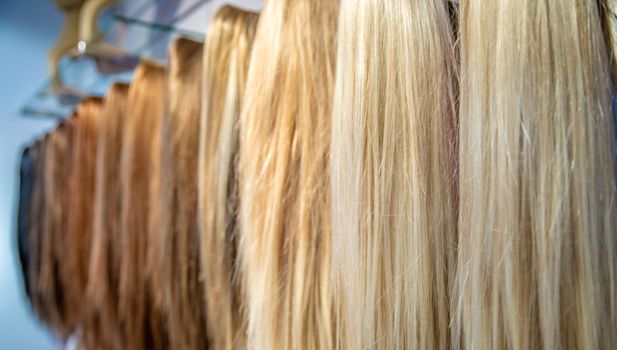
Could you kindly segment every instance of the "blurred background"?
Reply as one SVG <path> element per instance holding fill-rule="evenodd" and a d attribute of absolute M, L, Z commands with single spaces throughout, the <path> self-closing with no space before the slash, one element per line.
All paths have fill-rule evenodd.
<path fill-rule="evenodd" d="M 53 44 L 61 29 L 62 15 L 54 6 L 52 2 L 47 0 L 0 0 L 0 83 L 0 162 L 2 169 L 0 173 L 0 349 L 22 350 L 34 350 L 59 349 L 61 345 L 56 342 L 51 334 L 38 322 L 26 300 L 19 268 L 16 246 L 16 212 L 19 162 L 22 147 L 53 127 L 56 123 L 54 119 L 25 117 L 20 113 L 23 105 L 33 92 L 46 78 L 46 59 L 48 51 Z"/>
<path fill-rule="evenodd" d="M 63 49 L 57 64 L 50 64 L 48 58 L 50 51 L 64 34 L 63 27 L 67 18 L 54 3 L 71 2 L 62 0 L 0 0 L 0 111 L 0 244 L 0 349 L 21 350 L 61 349 L 62 345 L 37 319 L 26 299 L 17 250 L 16 230 L 19 181 L 19 164 L 23 148 L 54 128 L 61 119 L 69 115 L 80 100 L 89 95 L 103 95 L 113 81 L 131 81 L 133 68 L 140 59 L 147 58 L 166 64 L 168 43 L 180 36 L 203 40 L 210 19 L 218 8 L 226 3 L 258 11 L 262 5 L 262 0 L 104 0 L 99 2 L 115 2 L 113 6 L 106 6 L 96 17 L 95 24 L 97 39 L 92 41 L 71 42 L 70 50 Z M 85 42 L 103 43 L 102 47 L 88 44 L 87 49 Z M 99 50 L 94 53 L 90 51 L 92 47 Z"/>

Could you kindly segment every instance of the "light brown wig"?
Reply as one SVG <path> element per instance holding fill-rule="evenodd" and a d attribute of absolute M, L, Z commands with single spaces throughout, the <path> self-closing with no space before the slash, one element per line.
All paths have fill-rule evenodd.
<path fill-rule="evenodd" d="M 65 292 L 67 307 L 67 317 L 71 324 L 77 325 L 81 323 L 84 313 L 85 293 L 88 281 L 88 271 L 91 247 L 96 168 L 97 134 L 103 100 L 98 98 L 88 98 L 77 107 L 71 145 L 71 160 L 69 176 L 67 206 L 67 225 L 63 264 L 67 265 Z"/>
<path fill-rule="evenodd" d="M 170 336 L 170 346 L 174 349 L 203 349 L 207 347 L 203 290 L 199 276 L 199 249 L 197 229 L 197 171 L 199 120 L 201 105 L 201 84 L 203 43 L 181 38 L 174 41 L 169 51 L 170 57 L 167 112 L 163 118 L 161 149 L 161 192 L 159 212 L 160 221 L 159 236 L 153 243 L 159 251 L 159 273 L 164 298 Z"/>
<path fill-rule="evenodd" d="M 118 319 L 118 290 L 120 262 L 120 247 L 118 243 L 120 238 L 120 209 L 121 191 L 119 178 L 120 158 L 122 147 L 122 128 L 125 124 L 128 92 L 129 88 L 127 84 L 113 84 L 108 93 L 103 111 L 98 136 L 98 150 L 96 162 L 96 186 L 94 208 L 92 249 L 89 265 L 89 280 L 87 292 L 88 303 L 84 306 L 91 310 L 86 321 L 94 339 L 88 339 L 91 348 L 100 347 L 108 349 L 121 348 L 121 338 L 123 337 Z"/>
<path fill-rule="evenodd" d="M 55 162 L 62 164 L 62 170 L 57 169 L 56 176 L 61 176 L 55 181 L 63 181 L 57 184 L 58 188 L 58 199 L 56 204 L 59 213 L 62 212 L 60 220 L 64 221 L 63 225 L 64 229 L 54 237 L 53 243 L 54 247 L 54 260 L 58 262 L 56 274 L 57 272 L 58 283 L 62 296 L 62 302 L 59 306 L 64 320 L 64 329 L 69 333 L 74 333 L 78 326 L 77 312 L 75 310 L 75 304 L 69 300 L 70 292 L 67 291 L 73 282 L 71 272 L 71 267 L 65 262 L 68 247 L 68 222 L 70 214 L 69 209 L 70 185 L 73 160 L 73 148 L 75 131 L 78 125 L 78 119 L 75 112 L 72 116 L 63 121 L 63 132 L 65 135 L 65 146 L 58 145 L 65 148 L 62 156 L 59 149 L 55 157 Z"/>
<path fill-rule="evenodd" d="M 247 347 L 251 349 L 330 349 L 335 345 L 330 267 L 330 213 L 328 155 L 330 140 L 331 103 L 334 89 L 336 31 L 339 1 L 301 0 L 297 1 L 271 0 L 266 3 L 260 19 L 254 43 L 240 122 L 240 158 L 239 162 L 240 224 L 239 254 L 245 292 L 247 323 Z"/>
<path fill-rule="evenodd" d="M 150 288 L 154 285 L 148 272 L 156 269 L 147 267 L 148 248 L 154 236 L 149 224 L 154 212 L 158 215 L 158 180 L 160 165 L 160 130 L 165 98 L 166 72 L 164 68 L 149 62 L 143 62 L 136 68 L 134 80 L 129 88 L 126 117 L 123 133 L 120 172 L 121 206 L 120 226 L 121 254 L 119 293 L 120 320 L 124 323 L 126 338 L 125 349 L 160 349 L 166 346 L 166 336 L 163 324 L 161 305 L 154 302 L 161 288 Z"/>
<path fill-rule="evenodd" d="M 245 89 L 251 49 L 258 18 L 256 13 L 244 11 L 231 6 L 224 6 L 215 15 L 207 33 L 207 40 L 204 54 L 203 97 L 204 108 L 201 117 L 201 125 L 199 159 L 199 215 L 202 265 L 208 314 L 208 329 L 212 347 L 216 349 L 245 348 L 245 321 L 241 309 L 239 280 L 236 275 L 237 227 L 236 219 L 238 206 L 236 158 L 238 150 L 238 121 Z"/>
<path fill-rule="evenodd" d="M 616 227 L 614 125 L 610 107 L 611 93 L 608 53 L 603 39 L 598 3 L 588 0 L 471 0 L 462 3 L 461 22 L 460 195 L 458 290 L 453 299 L 459 311 L 453 323 L 455 333 L 454 344 L 470 349 L 611 349 L 617 347 Z"/>

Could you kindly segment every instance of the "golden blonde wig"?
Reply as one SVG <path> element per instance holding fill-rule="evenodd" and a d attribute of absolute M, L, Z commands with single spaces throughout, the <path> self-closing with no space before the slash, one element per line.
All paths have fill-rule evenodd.
<path fill-rule="evenodd" d="M 239 189 L 240 203 L 240 223 L 239 256 L 245 294 L 247 323 L 247 347 L 251 349 L 331 349 L 335 344 L 330 266 L 330 209 L 328 155 L 330 140 L 331 103 L 334 89 L 336 31 L 339 1 L 300 0 L 296 1 L 272 0 L 266 2 L 258 26 L 253 48 L 240 121 Z"/>
<path fill-rule="evenodd" d="M 225 349 L 244 348 L 245 342 L 243 331 L 245 323 L 241 310 L 240 282 L 235 271 L 237 244 L 237 224 L 236 220 L 238 204 L 236 159 L 238 150 L 238 121 L 245 89 L 251 49 L 258 18 L 256 13 L 244 11 L 230 6 L 224 6 L 215 15 L 208 29 L 204 55 L 203 92 L 204 108 L 201 115 L 201 122 L 199 164 L 199 216 L 201 245 L 202 269 L 204 277 L 205 295 L 208 302 L 208 327 L 211 346 L 216 349 Z"/>

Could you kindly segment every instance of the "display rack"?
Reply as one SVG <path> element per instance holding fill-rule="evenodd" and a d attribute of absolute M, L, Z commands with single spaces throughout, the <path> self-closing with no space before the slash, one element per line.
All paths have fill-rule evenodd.
<path fill-rule="evenodd" d="M 124 15 L 122 11 L 115 7 L 105 12 L 99 20 L 100 33 L 94 41 L 89 43 L 80 42 L 76 48 L 65 55 L 60 64 L 59 75 L 55 78 L 46 80 L 36 92 L 26 102 L 22 108 L 23 115 L 28 117 L 63 118 L 71 114 L 78 103 L 87 96 L 103 96 L 113 82 L 128 82 L 132 79 L 133 71 L 141 59 L 146 59 L 164 64 L 168 61 L 168 45 L 178 37 L 186 37 L 203 41 L 204 33 L 179 28 L 177 25 L 181 20 L 197 11 L 206 4 L 207 0 L 193 0 L 189 4 L 185 3 L 173 11 L 166 11 L 164 16 L 154 16 L 152 10 L 158 6 L 158 1 L 146 1 L 139 5 L 133 4 L 133 15 Z"/>

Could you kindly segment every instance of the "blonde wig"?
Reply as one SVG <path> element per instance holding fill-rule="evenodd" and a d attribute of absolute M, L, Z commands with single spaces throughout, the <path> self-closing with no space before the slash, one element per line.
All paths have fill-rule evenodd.
<path fill-rule="evenodd" d="M 449 286 L 455 261 L 453 247 L 456 238 L 455 183 L 456 136 L 454 87 L 456 74 L 453 52 L 453 36 L 446 1 L 361 1 L 343 0 L 339 25 L 338 71 L 333 116 L 331 160 L 333 204 L 333 272 L 337 287 L 340 333 L 338 348 L 416 349 L 445 348 L 449 345 Z"/>
<path fill-rule="evenodd" d="M 120 324 L 118 322 L 118 290 L 120 258 L 119 252 L 121 247 L 117 244 L 120 238 L 120 209 L 121 191 L 118 173 L 120 169 L 120 158 L 122 147 L 122 129 L 125 124 L 128 92 L 129 85 L 116 83 L 109 90 L 103 110 L 98 136 L 98 150 L 96 162 L 96 184 L 94 202 L 93 235 L 92 248 L 89 265 L 89 281 L 87 291 L 88 302 L 86 306 L 91 310 L 86 321 L 96 339 L 88 339 L 91 343 L 90 348 L 100 347 L 107 348 L 120 348 L 122 344 L 120 340 L 122 337 Z"/>
<path fill-rule="evenodd" d="M 92 224 L 96 171 L 97 135 L 100 116 L 104 100 L 97 98 L 89 98 L 77 106 L 71 146 L 71 159 L 67 197 L 67 225 L 63 263 L 67 266 L 65 291 L 66 301 L 68 305 L 67 316 L 70 323 L 76 326 L 81 323 L 84 312 L 85 293 L 88 281 L 88 273 L 90 250 L 92 235 Z"/>
<path fill-rule="evenodd" d="M 328 349 L 334 346 L 334 331 L 332 295 L 330 272 L 330 209 L 328 155 L 330 140 L 331 103 L 334 89 L 335 47 L 339 1 L 301 0 L 297 1 L 271 0 L 266 3 L 260 19 L 253 48 L 240 121 L 239 189 L 240 203 L 240 229 L 239 256 L 244 281 L 247 322 L 247 347 L 251 349 Z"/>
<path fill-rule="evenodd" d="M 458 311 L 453 323 L 455 332 L 454 343 L 470 349 L 574 349 L 609 349 L 617 347 L 616 237 L 614 130 L 610 107 L 611 95 L 608 54 L 602 34 L 599 7 L 595 1 L 583 0 L 472 0 L 462 3 L 461 16 L 460 197 L 458 288 L 454 301 Z"/>
<path fill-rule="evenodd" d="M 158 181 L 160 166 L 160 129 L 165 99 L 166 69 L 149 62 L 142 62 L 136 69 L 134 79 L 129 89 L 126 116 L 122 138 L 122 146 L 120 170 L 121 212 L 120 218 L 121 254 L 119 292 L 120 319 L 124 326 L 126 340 L 125 349 L 160 349 L 166 347 L 166 335 L 163 323 L 161 306 L 157 299 L 160 288 L 154 284 L 150 273 L 156 269 L 147 266 L 148 249 L 154 238 L 150 223 L 153 215 L 158 213 Z"/>
<path fill-rule="evenodd" d="M 241 348 L 245 347 L 244 330 L 245 322 L 241 311 L 240 284 L 235 271 L 237 245 L 237 225 L 236 220 L 238 204 L 236 159 L 238 146 L 238 121 L 245 89 L 251 49 L 258 18 L 256 13 L 244 11 L 230 6 L 224 6 L 215 14 L 207 33 L 208 40 L 205 46 L 203 84 L 204 88 L 203 97 L 204 108 L 201 117 L 199 183 L 199 215 L 202 265 L 208 314 L 209 335 L 212 347 L 216 349 L 226 349 Z"/>
<path fill-rule="evenodd" d="M 601 0 L 602 8 L 604 12 L 603 21 L 604 23 L 605 37 L 609 51 L 612 70 L 613 76 L 613 84 L 617 79 L 617 0 Z"/>
<path fill-rule="evenodd" d="M 159 250 L 160 278 L 168 321 L 171 349 L 202 349 L 207 348 L 203 294 L 199 272 L 199 250 L 197 230 L 197 172 L 199 121 L 201 105 L 201 79 L 203 43 L 181 38 L 174 41 L 169 50 L 170 58 L 167 104 L 167 112 L 163 119 L 161 146 L 161 185 L 159 237 L 153 242 L 158 246 L 152 251 Z"/>

